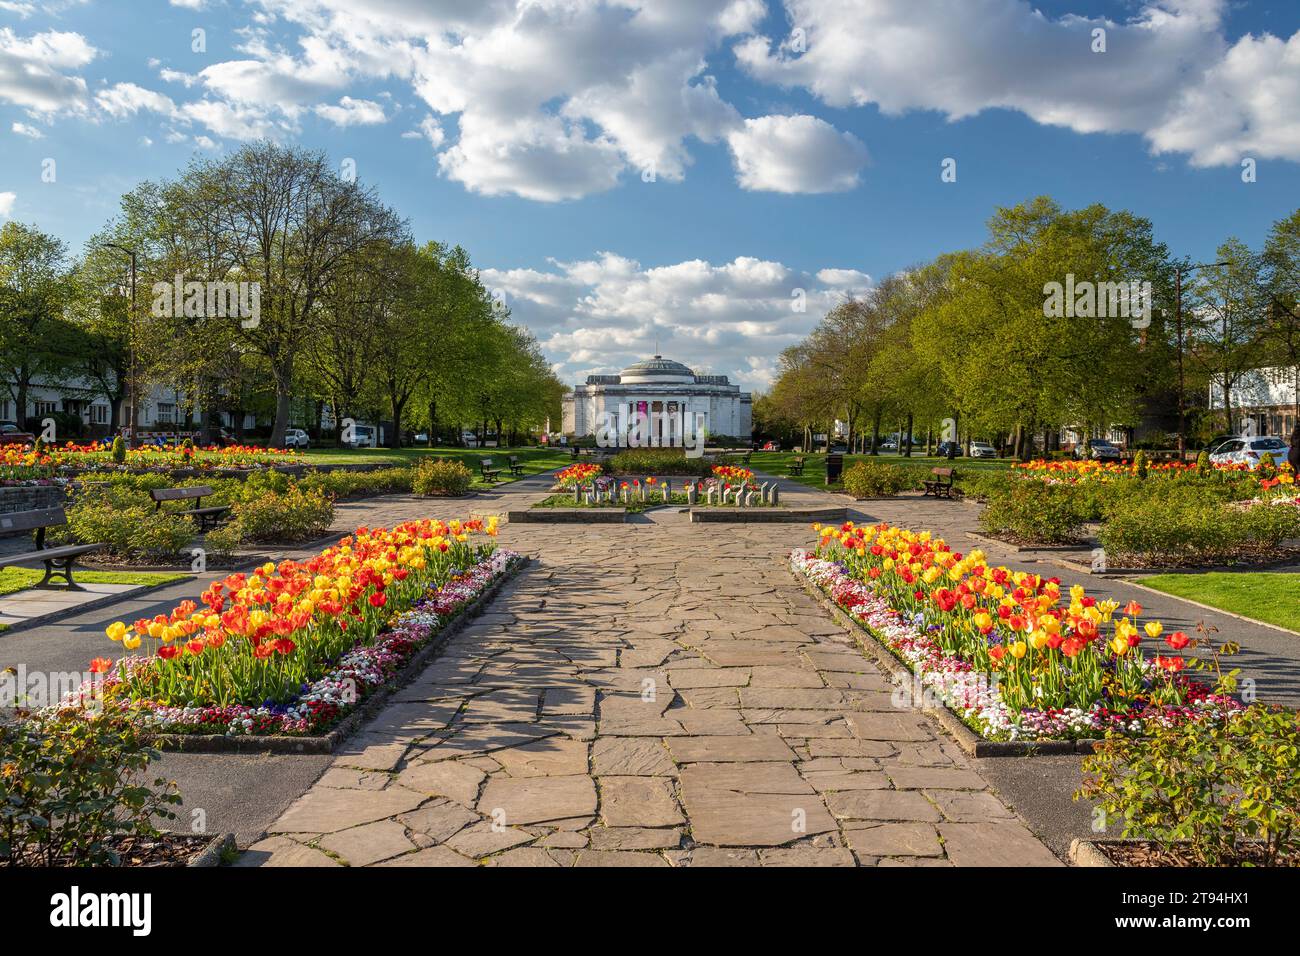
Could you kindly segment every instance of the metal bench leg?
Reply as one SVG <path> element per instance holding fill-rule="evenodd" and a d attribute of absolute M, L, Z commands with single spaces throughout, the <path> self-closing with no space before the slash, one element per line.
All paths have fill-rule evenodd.
<path fill-rule="evenodd" d="M 40 589 L 77 591 L 84 591 L 85 588 L 75 583 L 72 577 L 72 566 L 75 558 L 61 559 L 62 568 L 55 570 L 56 560 L 47 560 L 43 561 L 45 568 L 45 574 L 41 582 L 33 587 Z M 56 575 L 62 577 L 67 585 L 57 587 L 49 583 L 51 578 Z"/>

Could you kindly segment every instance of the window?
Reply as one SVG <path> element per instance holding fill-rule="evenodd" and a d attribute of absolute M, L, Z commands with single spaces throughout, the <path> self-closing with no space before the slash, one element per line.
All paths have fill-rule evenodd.
<path fill-rule="evenodd" d="M 57 402 L 53 401 L 36 401 L 34 404 L 36 417 L 43 417 L 52 416 L 57 410 Z"/>
<path fill-rule="evenodd" d="M 0 400 L 0 420 L 8 421 L 13 419 L 13 403 L 9 400 Z"/>
<path fill-rule="evenodd" d="M 175 404 L 169 403 L 159 403 L 157 407 L 157 423 L 170 424 L 175 423 L 176 408 Z"/>
<path fill-rule="evenodd" d="M 101 425 L 105 425 L 109 423 L 110 419 L 110 410 L 108 406 L 103 404 L 92 404 L 89 409 L 89 419 L 92 424 Z"/>

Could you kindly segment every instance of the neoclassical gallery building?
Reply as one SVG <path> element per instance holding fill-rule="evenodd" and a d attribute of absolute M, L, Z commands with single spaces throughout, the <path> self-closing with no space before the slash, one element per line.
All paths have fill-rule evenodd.
<path fill-rule="evenodd" d="M 675 436 L 671 422 L 699 422 L 711 436 L 729 436 L 748 440 L 752 430 L 752 397 L 722 375 L 697 375 L 684 364 L 657 355 L 651 359 L 635 363 L 616 375 L 591 375 L 563 398 L 563 432 L 578 438 L 595 435 L 605 413 L 622 422 L 633 423 L 638 414 L 650 416 L 654 444 L 672 444 Z"/>

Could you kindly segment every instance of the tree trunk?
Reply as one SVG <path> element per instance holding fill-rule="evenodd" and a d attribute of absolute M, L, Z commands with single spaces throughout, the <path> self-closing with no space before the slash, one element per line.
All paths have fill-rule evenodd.
<path fill-rule="evenodd" d="M 900 441 L 906 441 L 906 446 L 905 457 L 912 458 L 912 444 L 911 439 L 913 428 L 913 415 L 910 411 L 907 416 L 906 425 L 906 431 L 905 436 L 900 436 Z"/>
<path fill-rule="evenodd" d="M 15 415 L 15 422 L 19 430 L 27 430 L 28 378 L 24 372 L 20 371 L 18 376 Z"/>
<path fill-rule="evenodd" d="M 879 436 L 880 425 L 882 416 L 882 411 L 878 408 L 875 413 L 873 420 L 872 437 L 871 444 L 870 455 L 874 456 L 878 456 Z"/>
<path fill-rule="evenodd" d="M 289 418 L 293 364 L 291 359 L 281 362 L 275 369 L 275 378 L 276 398 L 274 423 L 268 445 L 272 448 L 283 448 Z"/>
<path fill-rule="evenodd" d="M 430 422 L 427 434 L 427 440 L 426 445 L 430 448 L 434 447 L 437 427 L 437 405 L 436 401 L 430 400 L 428 409 Z"/>
<path fill-rule="evenodd" d="M 393 433 L 387 446 L 394 450 L 402 448 L 402 440 L 401 423 L 404 410 L 407 399 L 400 399 L 390 394 L 390 407 L 392 415 Z"/>

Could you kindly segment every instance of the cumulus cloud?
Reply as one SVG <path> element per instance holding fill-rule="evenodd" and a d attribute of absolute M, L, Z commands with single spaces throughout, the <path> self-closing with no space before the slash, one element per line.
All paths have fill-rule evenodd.
<path fill-rule="evenodd" d="M 1300 86 L 1300 32 L 1287 43 L 1273 36 L 1245 37 L 1230 47 L 1222 29 L 1227 0 L 1149 0 L 1126 22 L 1070 14 L 1051 18 L 1025 0 L 939 0 L 923 4 L 864 4 L 840 0 L 785 0 L 789 22 L 800 31 L 780 40 L 759 35 L 742 38 L 733 45 L 739 65 L 761 82 L 806 89 L 828 105 L 839 107 L 874 105 L 889 116 L 913 110 L 935 110 L 957 120 L 994 107 L 1016 110 L 1043 124 L 1066 127 L 1080 133 L 1127 132 L 1143 134 L 1156 152 L 1186 152 L 1197 165 L 1230 163 L 1249 153 L 1300 160 L 1300 121 L 1296 93 Z M 1104 31 L 1105 52 L 1094 52 L 1095 31 Z"/>
<path fill-rule="evenodd" d="M 353 125 L 374 125 L 384 123 L 387 118 L 381 105 L 373 101 L 353 98 L 349 96 L 343 96 L 336 105 L 323 104 L 316 106 L 314 110 L 317 115 L 338 126 L 345 127 Z"/>
<path fill-rule="evenodd" d="M 73 32 L 49 31 L 24 37 L 7 27 L 0 29 L 0 102 L 7 102 L 40 114 L 85 111 L 87 91 L 85 80 L 68 72 L 88 65 L 98 53 L 81 34 Z"/>
<path fill-rule="evenodd" d="M 11 127 L 12 132 L 18 135 L 35 140 L 44 139 L 44 133 L 39 129 L 31 125 L 15 121 Z"/>
<path fill-rule="evenodd" d="M 813 193 L 843 191 L 858 186 L 860 171 L 868 159 L 866 147 L 852 134 L 839 132 L 829 123 L 809 115 L 787 116 L 775 115 L 745 120 L 743 127 L 728 135 L 740 185 L 745 189 L 791 193 Z"/>
<path fill-rule="evenodd" d="M 825 269 L 812 276 L 775 261 L 743 256 L 718 265 L 700 259 L 647 268 L 627 257 L 606 251 L 589 260 L 552 262 L 549 269 L 482 270 L 485 285 L 504 294 L 514 319 L 530 327 L 563 380 L 575 384 L 589 374 L 614 372 L 653 353 L 657 340 L 661 353 L 706 373 L 723 374 L 750 388 L 767 388 L 775 375 L 775 357 L 781 349 L 802 339 L 825 312 L 852 294 L 859 294 L 872 287 L 871 277 L 852 269 Z"/>
<path fill-rule="evenodd" d="M 0 218 L 9 218 L 17 198 L 16 193 L 9 191 L 4 192 L 0 192 Z"/>

